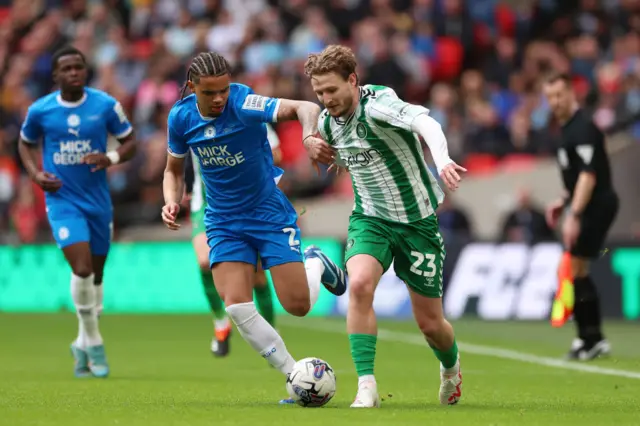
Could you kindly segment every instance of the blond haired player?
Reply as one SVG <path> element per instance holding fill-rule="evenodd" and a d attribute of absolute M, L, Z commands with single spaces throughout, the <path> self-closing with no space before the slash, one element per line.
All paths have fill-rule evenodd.
<path fill-rule="evenodd" d="M 318 144 L 329 143 L 336 151 L 335 164 L 350 171 L 355 195 L 355 205 L 350 220 L 345 258 L 349 281 L 349 301 L 347 324 L 352 357 L 359 377 L 357 394 L 351 407 L 364 408 L 378 407 L 380 403 L 374 371 L 377 336 L 376 318 L 373 308 L 374 291 L 383 273 L 393 264 L 396 273 L 409 287 L 414 314 L 419 327 L 441 364 L 439 399 L 442 404 L 455 405 L 461 397 L 462 376 L 460 369 L 458 350 L 451 324 L 444 318 L 442 304 L 442 271 L 445 252 L 435 211 L 443 199 L 443 193 L 427 167 L 418 135 L 424 138 L 431 152 L 441 178 L 451 190 L 455 190 L 460 180 L 459 172 L 465 170 L 449 158 L 446 140 L 440 125 L 428 115 L 428 109 L 404 102 L 388 87 L 372 85 L 359 86 L 356 71 L 356 58 L 349 48 L 333 44 L 319 54 L 310 55 L 305 65 L 305 71 L 318 98 L 326 108 L 319 117 L 318 129 L 325 142 L 312 139 L 305 141 L 311 153 L 319 150 Z"/>

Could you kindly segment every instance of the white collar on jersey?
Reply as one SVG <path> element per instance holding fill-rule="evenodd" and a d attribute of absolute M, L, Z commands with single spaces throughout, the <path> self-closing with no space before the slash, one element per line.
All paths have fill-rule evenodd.
<path fill-rule="evenodd" d="M 72 102 L 66 101 L 62 98 L 60 94 L 57 95 L 56 99 L 59 104 L 64 107 L 69 108 L 73 108 L 77 107 L 81 105 L 85 102 L 87 98 L 87 94 L 85 90 L 82 97 L 78 101 Z"/>

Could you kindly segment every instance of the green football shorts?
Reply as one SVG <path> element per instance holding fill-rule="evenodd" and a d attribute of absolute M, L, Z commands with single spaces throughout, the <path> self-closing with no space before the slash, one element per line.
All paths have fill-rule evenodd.
<path fill-rule="evenodd" d="M 443 264 L 446 255 L 443 240 L 439 231 L 439 226 L 436 214 L 409 224 L 392 222 L 354 212 L 350 217 L 345 255 L 345 262 L 355 255 L 362 254 L 370 255 L 379 261 L 385 272 L 394 262 L 394 270 L 397 276 L 402 280 L 416 293 L 431 298 L 441 298 L 443 293 Z"/>

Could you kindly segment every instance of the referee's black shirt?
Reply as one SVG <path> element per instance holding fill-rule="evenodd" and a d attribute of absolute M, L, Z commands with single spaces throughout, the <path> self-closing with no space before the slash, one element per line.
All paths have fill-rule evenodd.
<path fill-rule="evenodd" d="M 561 128 L 561 142 L 558 151 L 558 160 L 561 170 L 564 184 L 572 200 L 580 172 L 586 171 L 595 174 L 596 181 L 592 196 L 587 208 L 589 211 L 593 203 L 602 200 L 615 193 L 612 183 L 609 161 L 604 144 L 604 134 L 596 127 L 588 113 L 579 108 L 574 115 Z"/>

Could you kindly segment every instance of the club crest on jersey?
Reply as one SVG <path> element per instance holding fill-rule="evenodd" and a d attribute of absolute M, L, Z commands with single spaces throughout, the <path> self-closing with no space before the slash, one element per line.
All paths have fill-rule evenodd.
<path fill-rule="evenodd" d="M 204 130 L 204 134 L 205 138 L 213 139 L 216 135 L 216 131 L 214 126 L 206 126 Z"/>
<path fill-rule="evenodd" d="M 70 114 L 67 119 L 67 123 L 69 127 L 75 127 L 79 126 L 81 121 L 79 116 L 75 114 Z"/>
<path fill-rule="evenodd" d="M 358 123 L 356 127 L 356 132 L 357 136 L 361 139 L 365 139 L 367 135 L 367 131 L 365 125 L 362 123 Z"/>

